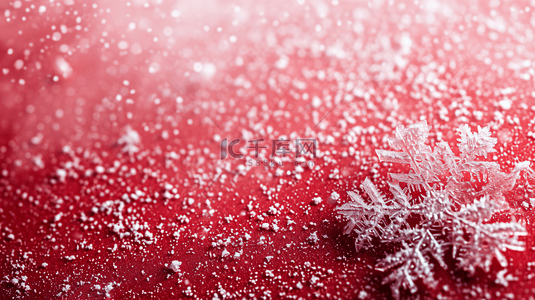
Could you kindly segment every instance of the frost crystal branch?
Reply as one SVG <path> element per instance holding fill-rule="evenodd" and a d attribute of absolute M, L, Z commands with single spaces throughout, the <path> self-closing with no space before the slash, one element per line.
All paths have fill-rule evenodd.
<path fill-rule="evenodd" d="M 509 208 L 503 194 L 514 187 L 517 179 L 523 171 L 533 174 L 528 161 L 518 163 L 511 173 L 502 172 L 498 163 L 475 160 L 482 156 L 486 158 L 488 153 L 495 152 L 496 139 L 491 137 L 489 129 L 478 127 L 478 132 L 472 132 L 467 124 L 458 129 L 460 136 L 458 145 L 460 157 L 456 156 L 446 142 L 437 143 L 434 149 L 425 144 L 431 128 L 423 121 L 406 127 L 400 126 L 395 130 L 395 137 L 389 140 L 391 147 L 397 151 L 375 150 L 381 162 L 410 164 L 411 170 L 408 174 L 390 174 L 392 181 L 388 183 L 393 197 L 387 200 L 367 177 L 361 185 L 369 199 L 365 200 L 355 192 L 347 191 L 351 201 L 336 208 L 348 221 L 343 233 L 356 232 L 355 245 L 357 251 L 371 247 L 374 241 L 395 244 L 397 251 L 388 255 L 376 264 L 376 270 L 390 273 L 384 277 L 383 284 L 390 284 L 393 296 L 399 300 L 401 287 L 413 292 L 417 291 L 415 281 L 419 279 L 432 289 L 437 283 L 433 275 L 434 263 L 444 269 L 448 268 L 444 259 L 446 249 L 452 249 L 453 258 L 457 260 L 458 266 L 472 275 L 478 267 L 488 273 L 492 262 L 495 257 L 502 267 L 508 266 L 503 252 L 507 250 L 524 251 L 524 243 L 517 238 L 527 235 L 524 224 L 513 220 L 507 223 L 488 223 L 493 214 Z M 412 198 L 410 192 L 415 189 L 421 191 L 420 196 Z M 402 189 L 400 182 L 407 186 Z"/>
<path fill-rule="evenodd" d="M 131 126 L 127 125 L 124 129 L 124 134 L 118 139 L 117 143 L 121 146 L 122 146 L 122 152 L 129 153 L 127 154 L 131 155 L 139 151 L 138 145 L 140 144 L 140 137 L 137 131 L 133 130 Z"/>

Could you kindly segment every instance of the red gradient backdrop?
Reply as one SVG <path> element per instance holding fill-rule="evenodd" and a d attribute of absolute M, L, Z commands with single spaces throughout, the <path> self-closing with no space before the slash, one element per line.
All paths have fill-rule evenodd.
<path fill-rule="evenodd" d="M 373 299 L 390 297 L 390 287 L 381 285 L 382 274 L 373 270 L 374 261 L 390 250 L 379 243 L 373 249 L 356 253 L 350 236 L 341 235 L 345 221 L 336 215 L 334 207 L 349 200 L 345 191 L 355 189 L 368 176 L 385 192 L 387 173 L 398 167 L 378 163 L 374 149 L 388 149 L 387 139 L 395 127 L 425 119 L 433 128 L 430 142 L 445 140 L 456 144 L 456 128 L 463 124 L 489 126 L 499 143 L 493 159 L 509 172 L 517 161 L 532 160 L 535 113 L 534 12 L 530 1 L 204 1 L 81 1 L 71 0 L 0 2 L 0 254 L 0 299 L 84 299 L 109 297 L 113 299 L 230 298 L 308 298 Z M 442 286 L 433 289 L 420 285 L 416 296 L 404 291 L 403 297 L 445 298 L 529 298 L 533 291 L 535 262 L 531 198 L 535 198 L 528 182 L 524 182 L 507 197 L 513 209 L 495 217 L 496 221 L 513 217 L 527 221 L 526 251 L 508 253 L 507 286 L 496 282 L 497 261 L 490 275 L 479 271 L 473 278 L 455 269 L 454 260 L 448 262 L 450 269 L 436 272 Z M 279 139 L 317 138 L 317 157 L 306 157 L 316 166 L 301 168 L 295 166 L 295 148 L 280 167 L 258 166 L 248 140 L 265 138 L 260 158 L 271 159 L 272 141 Z M 236 147 L 246 158 L 220 160 L 221 139 L 242 139 Z M 129 127 L 139 134 L 138 152 L 126 153 L 121 139 Z M 166 267 L 174 260 L 181 262 L 179 273 Z M 340 195 L 338 202 L 330 198 L 333 191 Z M 321 197 L 323 202 L 313 205 L 314 197 Z"/>

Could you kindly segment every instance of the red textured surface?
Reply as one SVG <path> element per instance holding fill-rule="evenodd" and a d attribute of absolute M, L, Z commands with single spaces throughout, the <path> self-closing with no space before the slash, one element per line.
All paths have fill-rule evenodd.
<path fill-rule="evenodd" d="M 389 249 L 379 244 L 372 250 L 355 253 L 351 236 L 342 236 L 344 221 L 333 213 L 337 203 L 328 199 L 333 190 L 342 196 L 338 204 L 348 201 L 345 191 L 356 188 L 365 177 L 371 177 L 383 191 L 391 168 L 378 163 L 373 149 L 388 149 L 386 139 L 396 125 L 407 125 L 424 118 L 433 128 L 432 143 L 442 139 L 455 144 L 455 129 L 463 124 L 490 126 L 499 143 L 495 159 L 509 172 L 517 161 L 532 160 L 535 103 L 533 85 L 535 51 L 533 47 L 535 16 L 527 2 L 470 1 L 418 2 L 378 1 L 352 3 L 320 1 L 179 1 L 131 1 L 94 1 L 6 1 L 0 4 L 0 253 L 0 299 L 82 299 L 106 297 L 104 287 L 112 283 L 109 297 L 116 299 L 221 298 L 389 298 L 390 288 L 380 284 L 382 274 L 371 268 Z M 480 272 L 470 279 L 449 260 L 450 270 L 436 272 L 442 284 L 434 290 L 420 285 L 416 296 L 404 291 L 403 297 L 498 298 L 508 297 L 529 298 L 534 284 L 532 207 L 524 208 L 521 203 L 535 197 L 530 187 L 523 183 L 507 198 L 513 208 L 496 219 L 523 218 L 527 220 L 526 252 L 508 252 L 510 281 L 508 287 L 495 283 L 495 273 Z M 293 141 L 297 138 L 318 138 L 317 168 L 297 172 L 292 157 L 285 164 L 283 176 L 276 176 L 276 167 L 244 167 L 246 160 L 220 159 L 220 138 L 242 138 L 236 149 L 248 150 L 243 140 L 264 137 L 268 157 L 272 140 L 285 136 Z M 140 134 L 140 151 L 130 157 L 117 142 L 128 125 Z M 155 200 L 148 203 L 139 199 L 126 203 L 120 215 L 116 201 L 108 211 L 102 204 L 138 190 Z M 146 227 L 137 231 L 150 237 L 121 237 L 109 227 L 122 219 L 128 233 L 136 222 Z M 163 196 L 166 182 L 176 187 L 180 199 L 166 201 Z M 183 263 L 176 274 L 165 267 L 175 259 Z M 308 237 L 315 231 L 320 241 L 311 244 Z M 318 205 L 310 205 L 316 195 L 324 200 Z M 60 70 L 62 58 L 72 70 Z M 62 181 L 57 169 L 66 170 L 67 177 Z M 190 222 L 182 224 L 177 217 L 186 216 Z M 268 211 L 279 204 L 276 215 Z M 106 172 L 95 172 L 100 165 Z M 175 151 L 177 159 L 168 158 Z"/>

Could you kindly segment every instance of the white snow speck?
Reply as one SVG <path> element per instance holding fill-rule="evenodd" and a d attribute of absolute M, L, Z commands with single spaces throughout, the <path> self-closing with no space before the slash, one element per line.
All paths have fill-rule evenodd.
<path fill-rule="evenodd" d="M 168 268 L 172 271 L 176 273 L 176 272 L 180 271 L 180 267 L 182 263 L 180 261 L 176 260 L 175 260 L 173 261 L 172 261 Z"/>
<path fill-rule="evenodd" d="M 340 199 L 340 195 L 336 192 L 333 191 L 330 196 L 330 198 L 334 201 L 338 201 Z"/>
<path fill-rule="evenodd" d="M 321 197 L 316 197 L 312 199 L 312 203 L 313 205 L 317 205 L 322 202 L 322 201 Z"/>
<path fill-rule="evenodd" d="M 499 100 L 498 104 L 503 110 L 507 110 L 511 109 L 512 105 L 512 101 L 509 99 L 504 99 L 500 101 Z"/>

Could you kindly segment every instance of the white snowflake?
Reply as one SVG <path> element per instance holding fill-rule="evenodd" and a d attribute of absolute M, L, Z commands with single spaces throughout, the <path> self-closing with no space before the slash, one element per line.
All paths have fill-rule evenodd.
<path fill-rule="evenodd" d="M 357 251 L 373 246 L 374 242 L 391 243 L 395 251 L 377 262 L 376 269 L 382 272 L 391 272 L 382 279 L 382 284 L 390 284 L 394 298 L 399 299 L 401 287 L 413 293 L 417 291 L 416 280 L 421 280 L 427 287 L 434 288 L 438 282 L 434 277 L 434 262 L 444 269 L 448 267 L 444 261 L 446 250 L 451 248 L 458 267 L 473 275 L 478 267 L 489 273 L 492 261 L 495 257 L 502 267 L 507 266 L 507 260 L 503 253 L 506 249 L 524 251 L 524 242 L 517 238 L 527 234 L 524 224 L 513 219 L 507 223 L 487 223 L 494 214 L 509 208 L 503 193 L 512 189 L 522 172 L 533 177 L 533 172 L 528 161 L 518 163 L 511 173 L 502 172 L 499 163 L 475 160 L 492 152 L 497 140 L 491 137 L 489 129 L 478 127 L 478 132 L 473 134 L 467 124 L 459 129 L 460 136 L 459 143 L 460 157 L 456 157 L 446 142 L 437 143 L 434 149 L 425 144 L 431 128 L 423 121 L 406 127 L 400 126 L 396 129 L 395 136 L 389 140 L 391 147 L 398 151 L 376 150 L 380 161 L 409 164 L 412 170 L 406 174 L 390 174 L 391 180 L 388 184 L 393 197 L 387 200 L 367 177 L 361 185 L 370 200 L 365 200 L 355 192 L 347 191 L 352 201 L 337 207 L 338 213 L 346 217 L 348 222 L 344 230 L 345 234 L 356 232 L 355 245 Z"/>

